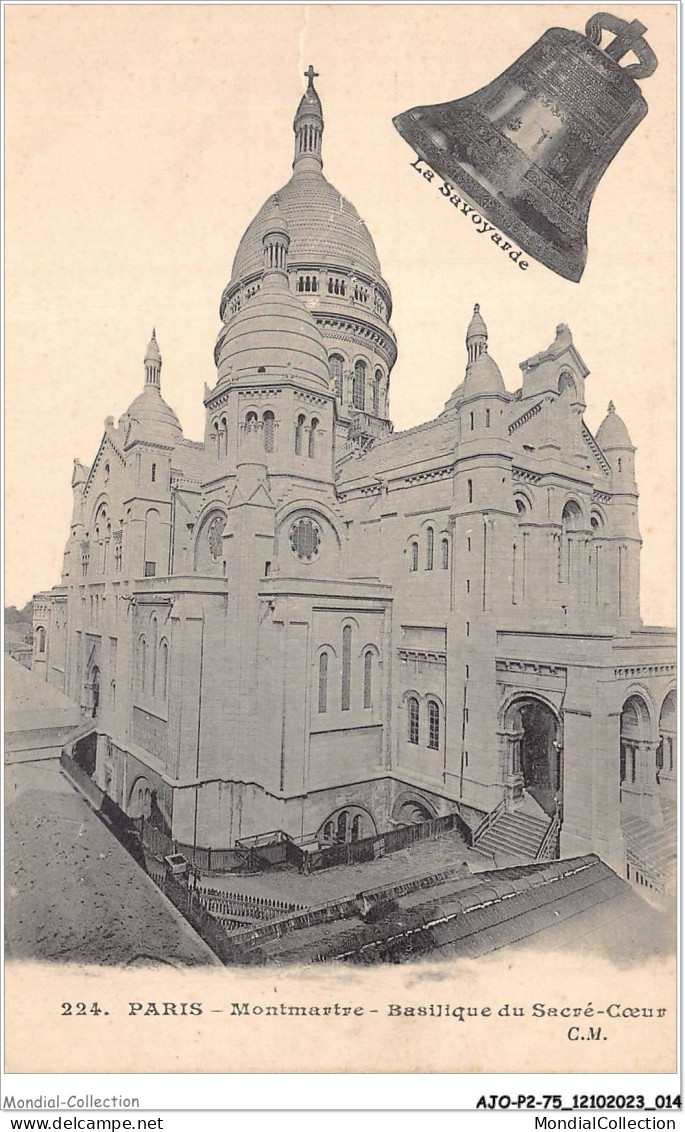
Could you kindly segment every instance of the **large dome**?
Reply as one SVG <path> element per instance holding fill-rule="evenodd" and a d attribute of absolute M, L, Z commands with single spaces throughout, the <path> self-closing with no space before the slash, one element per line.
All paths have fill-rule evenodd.
<path fill-rule="evenodd" d="M 318 263 L 336 266 L 347 266 L 374 277 L 381 276 L 381 268 L 371 235 L 355 209 L 318 171 L 293 176 L 282 189 L 268 198 L 242 237 L 234 260 L 230 286 L 262 270 L 262 242 L 269 216 L 277 205 L 287 223 L 290 239 L 288 258 L 290 265 Z"/>
<path fill-rule="evenodd" d="M 312 317 L 303 337 L 318 327 L 320 335 L 309 361 L 290 362 L 319 386 L 324 378 L 322 363 L 326 358 L 327 388 L 332 382 L 343 427 L 368 427 L 368 441 L 390 428 L 388 409 L 389 377 L 398 352 L 391 324 L 392 296 L 383 276 L 373 239 L 354 206 L 323 176 L 322 137 L 325 128 L 320 100 L 313 83 L 316 73 L 311 65 L 305 73 L 309 83 L 295 113 L 293 174 L 284 186 L 269 196 L 244 233 L 234 258 L 230 281 L 224 289 L 220 305 L 221 329 L 214 352 L 220 384 L 235 381 L 239 372 L 246 376 L 259 352 L 267 350 L 266 368 L 281 372 L 290 348 L 278 353 L 276 343 L 279 320 L 301 338 L 299 347 L 291 343 L 297 353 L 304 340 L 294 326 L 304 310 Z M 265 286 L 265 238 L 276 214 L 288 236 L 279 304 L 287 291 L 301 305 L 271 310 L 271 300 L 263 305 L 258 297 Z M 257 327 L 257 310 L 270 326 Z M 303 354 L 310 356 L 309 344 Z"/>

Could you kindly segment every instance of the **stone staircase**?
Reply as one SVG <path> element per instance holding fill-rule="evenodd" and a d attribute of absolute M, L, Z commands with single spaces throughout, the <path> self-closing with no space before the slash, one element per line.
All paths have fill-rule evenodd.
<path fill-rule="evenodd" d="M 637 879 L 640 885 L 660 891 L 670 891 L 675 883 L 677 842 L 677 807 L 675 801 L 665 800 L 661 803 L 664 824 L 655 824 L 648 822 L 637 816 L 627 815 L 622 817 L 621 826 L 624 835 L 630 879 Z"/>
<path fill-rule="evenodd" d="M 488 853 L 496 857 L 503 856 L 534 860 L 550 825 L 550 819 L 546 816 L 537 816 L 522 810 L 508 812 L 503 809 L 496 816 L 494 820 L 474 844 L 474 848 Z"/>

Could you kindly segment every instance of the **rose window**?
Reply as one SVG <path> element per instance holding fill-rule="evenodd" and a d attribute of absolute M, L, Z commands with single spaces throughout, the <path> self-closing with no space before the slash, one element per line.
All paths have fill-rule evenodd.
<path fill-rule="evenodd" d="M 212 559 L 217 560 L 222 557 L 223 543 L 222 536 L 226 521 L 224 517 L 216 516 L 210 523 L 208 529 L 208 540 L 209 548 Z"/>
<path fill-rule="evenodd" d="M 301 518 L 294 522 L 290 530 L 290 541 L 293 552 L 301 561 L 311 562 L 318 556 L 321 540 L 321 532 L 319 527 L 311 518 Z"/>

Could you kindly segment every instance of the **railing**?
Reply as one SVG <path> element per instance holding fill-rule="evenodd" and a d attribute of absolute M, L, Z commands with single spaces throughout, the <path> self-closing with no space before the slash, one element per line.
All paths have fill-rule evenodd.
<path fill-rule="evenodd" d="M 190 863 L 203 873 L 212 874 L 221 874 L 239 871 L 257 871 L 260 867 L 253 850 L 239 847 L 228 849 L 214 849 L 210 847 L 199 847 L 178 841 L 149 822 L 142 822 L 141 834 L 146 850 L 150 855 L 160 859 L 173 853 L 182 853 Z"/>
<path fill-rule="evenodd" d="M 506 799 L 503 798 L 494 809 L 487 814 L 473 832 L 471 838 L 471 845 L 475 848 L 479 842 L 494 825 L 500 816 L 505 811 L 506 805 Z"/>
<path fill-rule="evenodd" d="M 358 918 L 361 910 L 369 908 L 379 901 L 398 899 L 410 893 L 434 886 L 465 875 L 463 865 L 455 865 L 431 874 L 409 877 L 402 881 L 363 891 L 355 895 L 310 906 L 298 912 L 240 928 L 230 936 L 232 946 L 236 948 L 237 955 L 263 943 L 282 937 L 290 932 L 352 917 Z"/>
<path fill-rule="evenodd" d="M 142 838 L 148 852 L 160 858 L 172 853 L 181 853 L 202 873 L 225 873 L 239 871 L 259 871 L 277 864 L 291 864 L 304 873 L 346 864 L 362 863 L 410 846 L 420 840 L 435 839 L 450 831 L 457 830 L 468 846 L 472 844 L 471 830 L 459 814 L 452 813 L 435 819 L 399 828 L 355 842 L 321 846 L 311 849 L 301 847 L 286 833 L 279 831 L 238 840 L 233 849 L 198 848 L 173 840 L 169 836 L 148 823 L 144 823 Z"/>
<path fill-rule="evenodd" d="M 307 909 L 305 905 L 269 897 L 221 891 L 198 884 L 194 890 L 203 907 L 212 914 L 219 914 L 229 917 L 233 915 L 255 919 L 272 919 L 285 914 L 299 912 Z"/>
<path fill-rule="evenodd" d="M 420 840 L 435 839 L 450 831 L 457 830 L 467 844 L 471 845 L 471 830 L 459 814 L 452 813 L 424 822 L 400 827 L 382 834 L 354 842 L 322 847 L 312 852 L 303 851 L 293 844 L 293 849 L 299 850 L 305 859 L 302 864 L 308 872 L 340 865 L 365 862 L 410 846 Z"/>
<path fill-rule="evenodd" d="M 631 846 L 626 853 L 627 879 L 632 881 L 641 887 L 645 887 L 654 891 L 663 893 L 666 889 L 665 881 L 662 870 L 654 859 L 642 849 L 638 852 Z"/>
<path fill-rule="evenodd" d="M 558 858 L 558 842 L 561 825 L 561 818 L 559 813 L 556 813 L 552 819 L 534 857 L 534 861 L 546 861 Z"/>
<path fill-rule="evenodd" d="M 388 422 L 383 418 L 379 418 L 370 414 L 363 410 L 359 410 L 355 409 L 351 414 L 351 422 L 350 437 L 353 438 L 361 433 L 365 433 L 376 438 L 384 437 L 389 434 L 392 430 L 388 428 Z"/>

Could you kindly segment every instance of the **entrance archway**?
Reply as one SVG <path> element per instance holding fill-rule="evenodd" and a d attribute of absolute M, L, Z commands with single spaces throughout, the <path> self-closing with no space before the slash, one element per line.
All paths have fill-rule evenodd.
<path fill-rule="evenodd" d="M 677 718 L 677 703 L 675 690 L 671 690 L 666 695 L 659 715 L 659 745 L 657 749 L 657 778 L 660 783 L 663 778 L 676 775 L 676 740 Z"/>
<path fill-rule="evenodd" d="M 98 713 L 100 698 L 100 671 L 98 667 L 94 666 L 91 672 L 91 679 L 90 683 L 91 693 L 91 703 L 92 705 L 91 714 L 94 719 Z"/>
<path fill-rule="evenodd" d="M 426 806 L 415 800 L 408 800 L 401 805 L 399 809 L 397 819 L 400 824 L 404 825 L 419 824 L 433 819 L 433 815 Z"/>
<path fill-rule="evenodd" d="M 640 751 L 641 747 L 650 739 L 651 733 L 649 710 L 641 696 L 633 694 L 624 702 L 620 719 L 620 778 L 621 798 L 623 802 L 625 791 L 630 792 L 631 788 L 638 789 L 642 781 Z"/>
<path fill-rule="evenodd" d="M 559 808 L 563 783 L 563 748 L 561 723 L 555 711 L 543 701 L 531 696 L 517 700 L 509 709 L 507 733 L 510 740 L 511 760 L 510 773 L 523 779 L 523 785 L 527 791 L 551 818 Z"/>
<path fill-rule="evenodd" d="M 320 828 L 317 835 L 320 843 L 329 844 L 354 843 L 365 838 L 375 836 L 377 832 L 375 823 L 369 812 L 361 807 L 352 804 L 342 808 L 329 816 Z"/>

